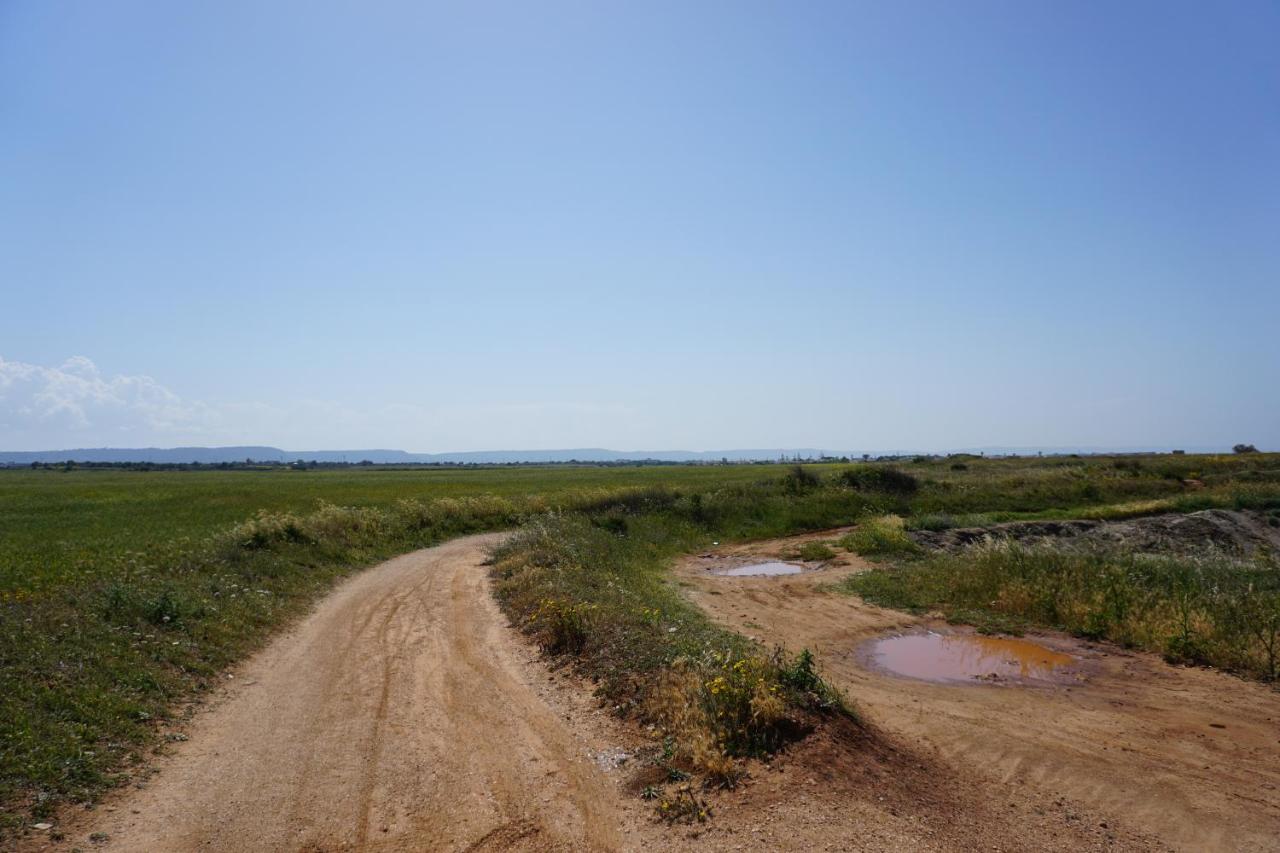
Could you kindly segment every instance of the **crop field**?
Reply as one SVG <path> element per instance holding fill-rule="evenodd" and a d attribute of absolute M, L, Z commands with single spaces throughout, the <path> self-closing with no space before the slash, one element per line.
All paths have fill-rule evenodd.
<path fill-rule="evenodd" d="M 1086 564 L 1040 559 L 1035 578 L 1069 577 L 1081 593 L 1055 610 L 1043 601 L 999 613 L 977 606 L 1006 585 L 1002 562 L 955 555 L 921 560 L 907 534 L 1033 518 L 1128 518 L 1212 508 L 1280 510 L 1280 455 L 1249 455 L 1019 458 L 937 457 L 854 464 L 615 467 L 560 466 L 448 470 L 396 469 L 173 471 L 48 469 L 0 471 L 0 826 L 16 827 L 69 801 L 91 801 L 147 760 L 176 704 L 199 693 L 345 575 L 383 559 L 470 532 L 522 528 L 498 553 L 493 570 L 495 591 L 508 616 L 550 654 L 571 660 L 621 708 L 672 733 L 671 755 L 693 771 L 732 785 L 741 759 L 775 750 L 785 739 L 785 718 L 856 713 L 857 697 L 842 697 L 823 681 L 811 658 L 762 649 L 707 622 L 668 582 L 667 567 L 676 557 L 719 541 L 755 540 L 860 523 L 850 540 L 812 548 L 815 559 L 842 547 L 883 561 L 880 568 L 850 582 L 849 589 L 903 609 L 942 608 L 958 621 L 1045 624 L 1156 648 L 1196 662 L 1232 661 L 1261 678 L 1275 673 L 1249 626 L 1204 632 L 1205 610 L 1183 618 L 1160 597 L 1177 572 L 1124 575 L 1154 588 L 1143 593 L 1160 615 L 1138 624 L 1097 591 Z M 1257 562 L 1253 589 L 1271 590 L 1275 566 Z M 1093 597 L 1113 610 L 1091 616 Z"/>
<path fill-rule="evenodd" d="M 782 466 L 583 467 L 549 466 L 451 470 L 368 468 L 297 471 L 283 468 L 235 471 L 201 471 L 93 469 L 0 469 L 0 597 L 32 594 L 64 584 L 100 579 L 121 560 L 155 547 L 170 549 L 177 543 L 192 542 L 264 511 L 310 512 L 322 502 L 343 506 L 384 507 L 402 499 L 424 500 L 481 495 L 509 497 L 545 496 L 552 507 L 556 498 L 577 491 L 663 485 L 706 489 L 780 476 Z"/>

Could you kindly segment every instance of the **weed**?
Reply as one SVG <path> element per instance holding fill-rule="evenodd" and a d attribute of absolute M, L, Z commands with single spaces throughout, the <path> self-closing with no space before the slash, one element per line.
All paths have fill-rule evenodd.
<path fill-rule="evenodd" d="M 860 466 L 841 471 L 838 475 L 838 480 L 848 487 L 859 490 L 888 493 L 898 495 L 913 495 L 919 490 L 920 482 L 915 476 L 892 467 L 868 466 Z"/>
<path fill-rule="evenodd" d="M 876 556 L 917 553 L 921 548 L 906 534 L 903 518 L 894 515 L 866 519 L 859 523 L 855 530 L 843 537 L 839 544 L 847 550 L 868 556 Z"/>
<path fill-rule="evenodd" d="M 545 649 L 552 654 L 581 654 L 591 634 L 590 622 L 595 606 L 585 602 L 573 602 L 561 599 L 547 598 L 541 601 L 531 620 L 535 634 Z"/>
<path fill-rule="evenodd" d="M 800 465 L 795 465 L 789 469 L 782 481 L 785 490 L 792 494 L 803 494 L 819 487 L 821 483 L 821 478 L 809 469 Z"/>
<path fill-rule="evenodd" d="M 806 542 L 799 547 L 796 552 L 797 556 L 800 560 L 813 562 L 821 562 L 829 560 L 836 556 L 836 552 L 827 544 L 823 542 Z"/>
<path fill-rule="evenodd" d="M 1208 664 L 1266 680 L 1275 679 L 1280 640 L 1280 563 L 1265 554 L 1248 561 L 1224 555 L 1156 556 L 1118 548 L 1081 552 L 1041 545 L 1030 547 L 1004 541 L 979 546 L 960 554 L 939 555 L 853 576 L 844 582 L 844 588 L 878 604 L 915 610 L 940 610 L 953 620 L 989 624 L 1031 622 L 1157 652 L 1174 662 Z"/>
<path fill-rule="evenodd" d="M 673 793 L 659 801 L 656 808 L 659 817 L 669 824 L 682 823 L 702 823 L 709 819 L 712 813 L 709 805 L 693 789 L 692 785 L 684 784 L 676 787 Z"/>

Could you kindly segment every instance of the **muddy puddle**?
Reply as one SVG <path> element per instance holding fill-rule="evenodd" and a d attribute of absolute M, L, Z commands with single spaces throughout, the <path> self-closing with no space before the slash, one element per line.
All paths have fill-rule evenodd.
<path fill-rule="evenodd" d="M 1039 682 L 1076 683 L 1080 672 L 1077 658 L 1024 639 L 966 634 L 942 634 L 931 632 L 881 638 L 869 644 L 865 652 L 869 663 L 878 669 L 902 676 L 936 682 Z"/>
<path fill-rule="evenodd" d="M 777 561 L 767 561 L 724 569 L 713 570 L 712 573 L 719 576 L 729 576 L 733 577 L 748 576 L 779 576 L 800 574 L 807 570 L 805 566 Z"/>

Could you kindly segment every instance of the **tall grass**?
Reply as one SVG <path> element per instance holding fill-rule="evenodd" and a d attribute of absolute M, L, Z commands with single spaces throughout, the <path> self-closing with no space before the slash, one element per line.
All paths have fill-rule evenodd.
<path fill-rule="evenodd" d="M 1199 556 L 1162 556 L 1114 550 L 1077 551 L 1046 545 L 1029 547 L 1003 541 L 979 546 L 961 554 L 945 554 L 853 576 L 846 581 L 846 588 L 880 605 L 917 610 L 939 610 L 967 622 L 995 619 L 997 624 L 1031 623 L 1056 627 L 1085 636 L 1159 652 L 1171 661 L 1207 664 L 1265 680 L 1276 680 L 1280 661 L 1280 561 L 1264 553 L 1249 561 L 1218 553 Z"/>
<path fill-rule="evenodd" d="M 895 514 L 875 517 L 869 517 L 862 520 L 855 530 L 840 539 L 839 544 L 846 549 L 865 556 L 878 556 L 898 554 L 911 554 L 920 551 L 919 546 L 907 535 L 903 519 Z"/>

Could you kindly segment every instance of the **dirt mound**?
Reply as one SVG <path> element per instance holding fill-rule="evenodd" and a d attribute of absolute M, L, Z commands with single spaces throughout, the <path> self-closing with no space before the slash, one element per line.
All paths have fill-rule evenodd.
<path fill-rule="evenodd" d="M 1114 522 L 1086 520 L 1012 522 L 982 527 L 953 529 L 941 531 L 913 531 L 909 534 L 915 542 L 929 549 L 958 552 L 978 543 L 1003 539 L 1029 544 L 1048 541 L 1066 541 L 1082 545 L 1120 546 L 1140 551 L 1179 553 L 1212 550 L 1247 556 L 1262 548 L 1280 554 L 1280 519 L 1262 512 L 1213 509 L 1188 514 L 1172 513 Z"/>

